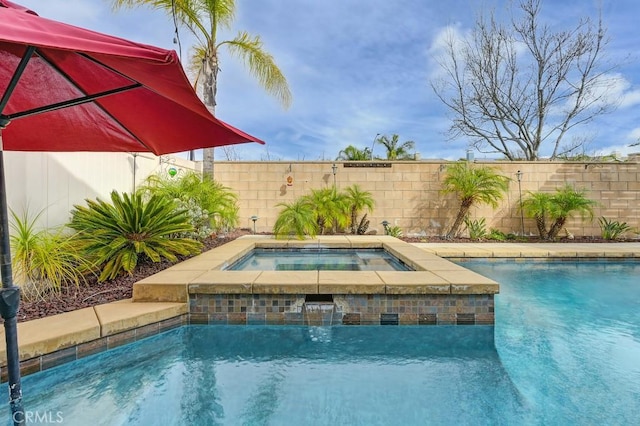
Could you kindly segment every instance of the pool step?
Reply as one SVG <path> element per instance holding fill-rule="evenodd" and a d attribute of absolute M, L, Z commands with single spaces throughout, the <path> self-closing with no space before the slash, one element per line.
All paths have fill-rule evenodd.
<path fill-rule="evenodd" d="M 314 326 L 331 326 L 334 312 L 335 310 L 335 304 L 332 302 L 305 302 L 303 306 L 303 320 L 305 325 Z"/>

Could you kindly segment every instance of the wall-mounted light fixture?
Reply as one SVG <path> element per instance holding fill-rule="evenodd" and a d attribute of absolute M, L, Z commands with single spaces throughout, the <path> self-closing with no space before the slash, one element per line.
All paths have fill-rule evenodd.
<path fill-rule="evenodd" d="M 335 163 L 332 165 L 332 170 L 334 182 L 334 187 L 336 184 L 336 175 L 338 167 Z"/>

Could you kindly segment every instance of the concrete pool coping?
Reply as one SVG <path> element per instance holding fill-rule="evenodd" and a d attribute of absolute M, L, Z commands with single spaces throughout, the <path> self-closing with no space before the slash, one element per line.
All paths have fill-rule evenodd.
<path fill-rule="evenodd" d="M 126 300 L 25 322 L 18 323 L 18 332 L 20 359 L 25 362 L 24 373 L 30 373 L 56 365 L 56 361 L 65 362 L 136 340 L 186 323 L 187 302 L 145 302 Z M 416 243 L 408 244 L 425 255 L 423 261 L 437 265 L 441 261 L 448 262 L 444 257 L 459 258 L 471 257 L 486 258 L 593 258 L 604 258 L 614 260 L 618 258 L 640 258 L 640 242 L 627 243 L 434 243 Z M 198 258 L 211 252 L 207 252 L 176 265 L 168 270 L 169 284 L 175 284 L 176 272 L 187 272 L 186 276 L 191 276 L 192 285 L 199 286 L 207 281 L 209 270 L 202 272 L 203 260 Z M 290 240 L 282 242 L 294 247 L 309 244 L 310 240 Z M 6 365 L 6 350 L 3 344 L 0 349 L 0 366 Z M 239 279 L 235 282 L 231 280 L 225 284 L 231 286 L 247 286 L 246 280 Z M 393 237 L 360 237 L 372 242 Z M 320 237 L 311 244 L 320 244 L 329 237 Z M 1 338 L 4 342 L 4 328 L 0 328 Z M 397 279 L 399 286 L 404 285 L 403 280 Z M 239 240 L 235 240 L 218 248 L 222 248 Z M 208 255 L 214 258 L 219 257 L 216 253 Z M 356 237 L 342 237 L 349 241 Z M 50 361 L 44 358 L 49 355 L 53 356 Z M 394 285 L 389 285 L 386 290 L 392 289 Z M 2 367 L 3 376 L 6 370 Z"/>
<path fill-rule="evenodd" d="M 245 236 L 146 278 L 134 284 L 133 299 L 137 302 L 188 302 L 190 294 L 413 294 L 497 294 L 500 286 L 496 282 L 418 247 L 389 236 L 321 236 L 315 239 L 297 240 L 277 240 L 270 236 Z M 415 271 L 246 271 L 225 270 L 224 268 L 250 252 L 255 248 L 384 248 Z"/>

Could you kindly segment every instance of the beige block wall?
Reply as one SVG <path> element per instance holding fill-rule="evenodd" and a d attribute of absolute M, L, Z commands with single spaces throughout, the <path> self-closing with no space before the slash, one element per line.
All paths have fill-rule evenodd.
<path fill-rule="evenodd" d="M 252 215 L 260 216 L 255 226 L 258 232 L 270 232 L 280 209 L 277 203 L 289 203 L 315 189 L 332 186 L 334 182 L 340 189 L 357 183 L 363 190 L 371 192 L 376 204 L 374 210 L 368 216 L 371 221 L 370 229 L 382 233 L 383 229 L 380 223 L 384 220 L 401 227 L 405 235 L 420 234 L 443 235 L 455 218 L 459 205 L 454 196 L 441 194 L 446 162 L 419 161 L 415 162 L 391 162 L 391 167 L 345 167 L 345 162 L 335 162 L 337 169 L 334 177 L 332 168 L 333 162 L 215 162 L 215 179 L 238 194 L 239 198 L 240 227 L 253 228 Z M 524 198 L 528 191 L 553 191 L 567 183 L 588 190 L 588 196 L 598 202 L 593 220 L 570 219 L 566 227 L 576 236 L 596 236 L 600 234 L 599 217 L 604 216 L 612 220 L 626 221 L 633 228 L 640 229 L 640 167 L 638 162 L 596 163 L 566 162 L 476 162 L 479 164 L 493 166 L 512 179 L 508 193 L 496 210 L 486 206 L 473 207 L 470 215 L 474 218 L 486 218 L 487 228 L 496 228 L 506 233 L 520 233 L 521 221 L 519 210 L 519 190 L 515 172 L 522 171 L 521 190 Z M 525 217 L 525 234 L 537 234 L 534 221 Z M 287 182 L 288 177 L 292 178 L 291 186 Z"/>

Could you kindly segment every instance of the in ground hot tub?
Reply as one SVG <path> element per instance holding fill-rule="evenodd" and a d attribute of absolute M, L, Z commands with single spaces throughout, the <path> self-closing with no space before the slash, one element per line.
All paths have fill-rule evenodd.
<path fill-rule="evenodd" d="M 409 271 L 414 270 L 392 254 L 382 248 L 333 248 L 324 247 L 320 248 L 256 248 L 228 267 L 226 270 L 281 271 L 325 270 L 342 271 Z"/>
<path fill-rule="evenodd" d="M 351 324 L 423 324 L 446 325 L 463 324 L 494 325 L 494 294 L 498 293 L 500 287 L 495 281 L 390 236 L 322 236 L 315 239 L 299 240 L 279 240 L 266 236 L 249 236 L 239 238 L 220 247 L 204 253 L 136 283 L 133 292 L 134 301 L 178 301 L 187 303 L 191 323 L 222 324 L 318 324 L 322 325 Z M 390 254 L 409 270 L 384 270 L 380 267 L 348 269 L 291 268 L 287 266 L 273 268 L 259 267 L 254 270 L 231 270 L 229 267 L 255 249 L 262 251 L 297 250 L 316 251 L 321 257 L 324 250 L 381 250 Z"/>

